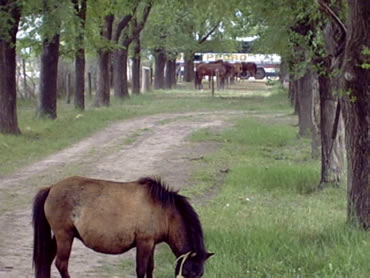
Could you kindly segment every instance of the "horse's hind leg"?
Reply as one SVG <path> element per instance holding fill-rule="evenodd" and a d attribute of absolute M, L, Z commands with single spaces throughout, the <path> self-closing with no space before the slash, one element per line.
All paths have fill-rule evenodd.
<path fill-rule="evenodd" d="M 66 233 L 60 233 L 56 235 L 57 243 L 57 247 L 56 260 L 55 264 L 62 278 L 70 278 L 70 276 L 68 272 L 68 261 L 70 256 L 72 245 L 73 240 L 73 236 L 71 236 Z"/>

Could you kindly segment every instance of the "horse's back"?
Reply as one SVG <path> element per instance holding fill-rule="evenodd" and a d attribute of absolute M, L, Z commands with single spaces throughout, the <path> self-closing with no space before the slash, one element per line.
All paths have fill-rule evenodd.
<path fill-rule="evenodd" d="M 48 197 L 45 204 L 45 210 L 46 216 L 54 232 L 69 233 L 79 238 L 89 247 L 97 251 L 108 253 L 121 253 L 132 247 L 136 240 L 136 236 L 140 234 L 150 233 L 155 236 L 160 233 L 160 227 L 154 225 L 153 222 L 163 214 L 162 208 L 155 203 L 150 197 L 145 187 L 135 182 L 126 182 L 126 183 L 92 179 L 81 177 L 72 177 L 63 180 L 51 187 Z"/>

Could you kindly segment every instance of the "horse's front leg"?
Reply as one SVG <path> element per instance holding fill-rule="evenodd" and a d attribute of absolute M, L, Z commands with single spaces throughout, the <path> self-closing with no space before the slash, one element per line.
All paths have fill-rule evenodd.
<path fill-rule="evenodd" d="M 154 268 L 154 266 L 149 266 L 154 263 L 152 262 L 151 262 L 154 251 L 154 242 L 152 241 L 140 241 L 137 243 L 136 252 L 136 266 L 137 278 L 144 278 L 146 273 L 148 273 L 149 268 Z M 147 278 L 151 278 L 153 276 L 147 276 Z M 152 274 L 153 270 L 151 270 Z"/>
<path fill-rule="evenodd" d="M 154 268 L 154 247 L 148 261 L 147 268 L 146 277 L 149 278 L 154 278 L 153 272 Z"/>

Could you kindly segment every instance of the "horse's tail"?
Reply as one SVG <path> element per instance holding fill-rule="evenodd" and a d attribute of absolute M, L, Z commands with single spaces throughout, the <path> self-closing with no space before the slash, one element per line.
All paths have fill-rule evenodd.
<path fill-rule="evenodd" d="M 39 190 L 37 194 L 34 199 L 33 206 L 33 221 L 34 235 L 33 258 L 33 266 L 35 269 L 35 277 L 38 278 L 50 277 L 50 272 L 51 264 L 54 258 L 56 249 L 56 244 L 55 239 L 52 238 L 50 226 L 46 218 L 44 209 L 44 205 L 50 191 L 50 187 Z"/>

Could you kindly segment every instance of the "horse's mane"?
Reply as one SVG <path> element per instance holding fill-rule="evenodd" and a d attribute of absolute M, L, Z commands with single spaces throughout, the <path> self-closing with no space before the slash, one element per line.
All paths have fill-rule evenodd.
<path fill-rule="evenodd" d="M 194 251 L 205 251 L 203 236 L 203 232 L 200 221 L 198 215 L 193 208 L 189 202 L 187 198 L 181 195 L 176 191 L 171 190 L 165 183 L 158 178 L 144 177 L 139 179 L 138 183 L 146 186 L 152 198 L 164 206 L 176 207 L 180 213 L 183 219 L 187 232 L 189 242 L 194 249 Z"/>

